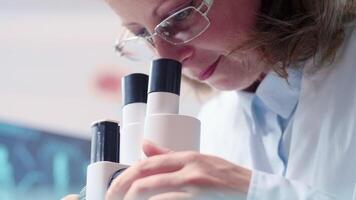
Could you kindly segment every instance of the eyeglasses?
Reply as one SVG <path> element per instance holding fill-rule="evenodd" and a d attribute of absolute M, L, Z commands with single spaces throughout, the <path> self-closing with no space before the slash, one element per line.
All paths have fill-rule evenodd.
<path fill-rule="evenodd" d="M 127 31 L 119 37 L 115 45 L 115 50 L 123 57 L 136 61 L 140 61 L 152 59 L 155 55 L 155 48 L 154 37 L 157 36 L 169 43 L 175 45 L 181 45 L 189 42 L 198 37 L 207 30 L 210 25 L 210 21 L 207 15 L 212 5 L 214 0 L 202 0 L 202 3 L 198 7 L 190 6 L 184 8 L 176 12 L 162 21 L 154 28 L 154 32 L 151 34 L 144 33 L 133 37 L 128 37 L 130 31 Z"/>

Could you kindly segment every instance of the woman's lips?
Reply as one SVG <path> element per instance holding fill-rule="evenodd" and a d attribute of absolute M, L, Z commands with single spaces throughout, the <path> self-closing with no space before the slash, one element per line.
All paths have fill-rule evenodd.
<path fill-rule="evenodd" d="M 209 78 L 214 72 L 221 58 L 221 55 L 213 64 L 206 69 L 201 72 L 198 77 L 200 81 L 203 81 Z"/>

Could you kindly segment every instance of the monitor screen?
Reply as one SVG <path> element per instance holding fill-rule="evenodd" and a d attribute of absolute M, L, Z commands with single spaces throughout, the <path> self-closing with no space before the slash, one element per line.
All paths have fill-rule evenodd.
<path fill-rule="evenodd" d="M 4 122 L 0 122 L 0 199 L 3 200 L 40 200 L 59 199 L 65 195 L 71 193 L 78 193 L 85 184 L 86 168 L 89 163 L 90 157 L 90 141 L 81 139 L 64 136 L 60 133 L 50 132 L 14 124 Z"/>

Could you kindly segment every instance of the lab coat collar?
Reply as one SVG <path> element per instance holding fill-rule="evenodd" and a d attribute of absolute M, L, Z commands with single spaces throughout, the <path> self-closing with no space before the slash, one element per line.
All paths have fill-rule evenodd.
<path fill-rule="evenodd" d="M 298 102 L 301 85 L 302 69 L 289 68 L 287 71 L 288 72 L 288 76 L 287 80 L 281 77 L 273 71 L 267 74 L 267 75 L 263 80 L 257 89 L 255 97 L 260 99 L 269 109 L 285 119 L 289 119 L 295 108 Z"/>

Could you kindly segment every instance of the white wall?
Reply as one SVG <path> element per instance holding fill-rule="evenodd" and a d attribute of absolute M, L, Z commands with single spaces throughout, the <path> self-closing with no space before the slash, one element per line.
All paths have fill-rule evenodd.
<path fill-rule="evenodd" d="M 120 120 L 121 107 L 120 94 L 101 92 L 95 87 L 99 74 L 113 75 L 118 77 L 122 74 L 134 71 L 147 72 L 147 64 L 130 63 L 118 57 L 113 51 L 112 47 L 116 36 L 120 30 L 120 23 L 117 17 L 102 0 L 97 0 L 0 0 L 0 120 L 10 121 L 35 127 L 73 134 L 77 137 L 89 138 L 89 126 L 93 121 L 104 118 Z M 182 105 L 182 113 L 195 115 L 200 107 L 191 96 L 185 96 Z"/>

